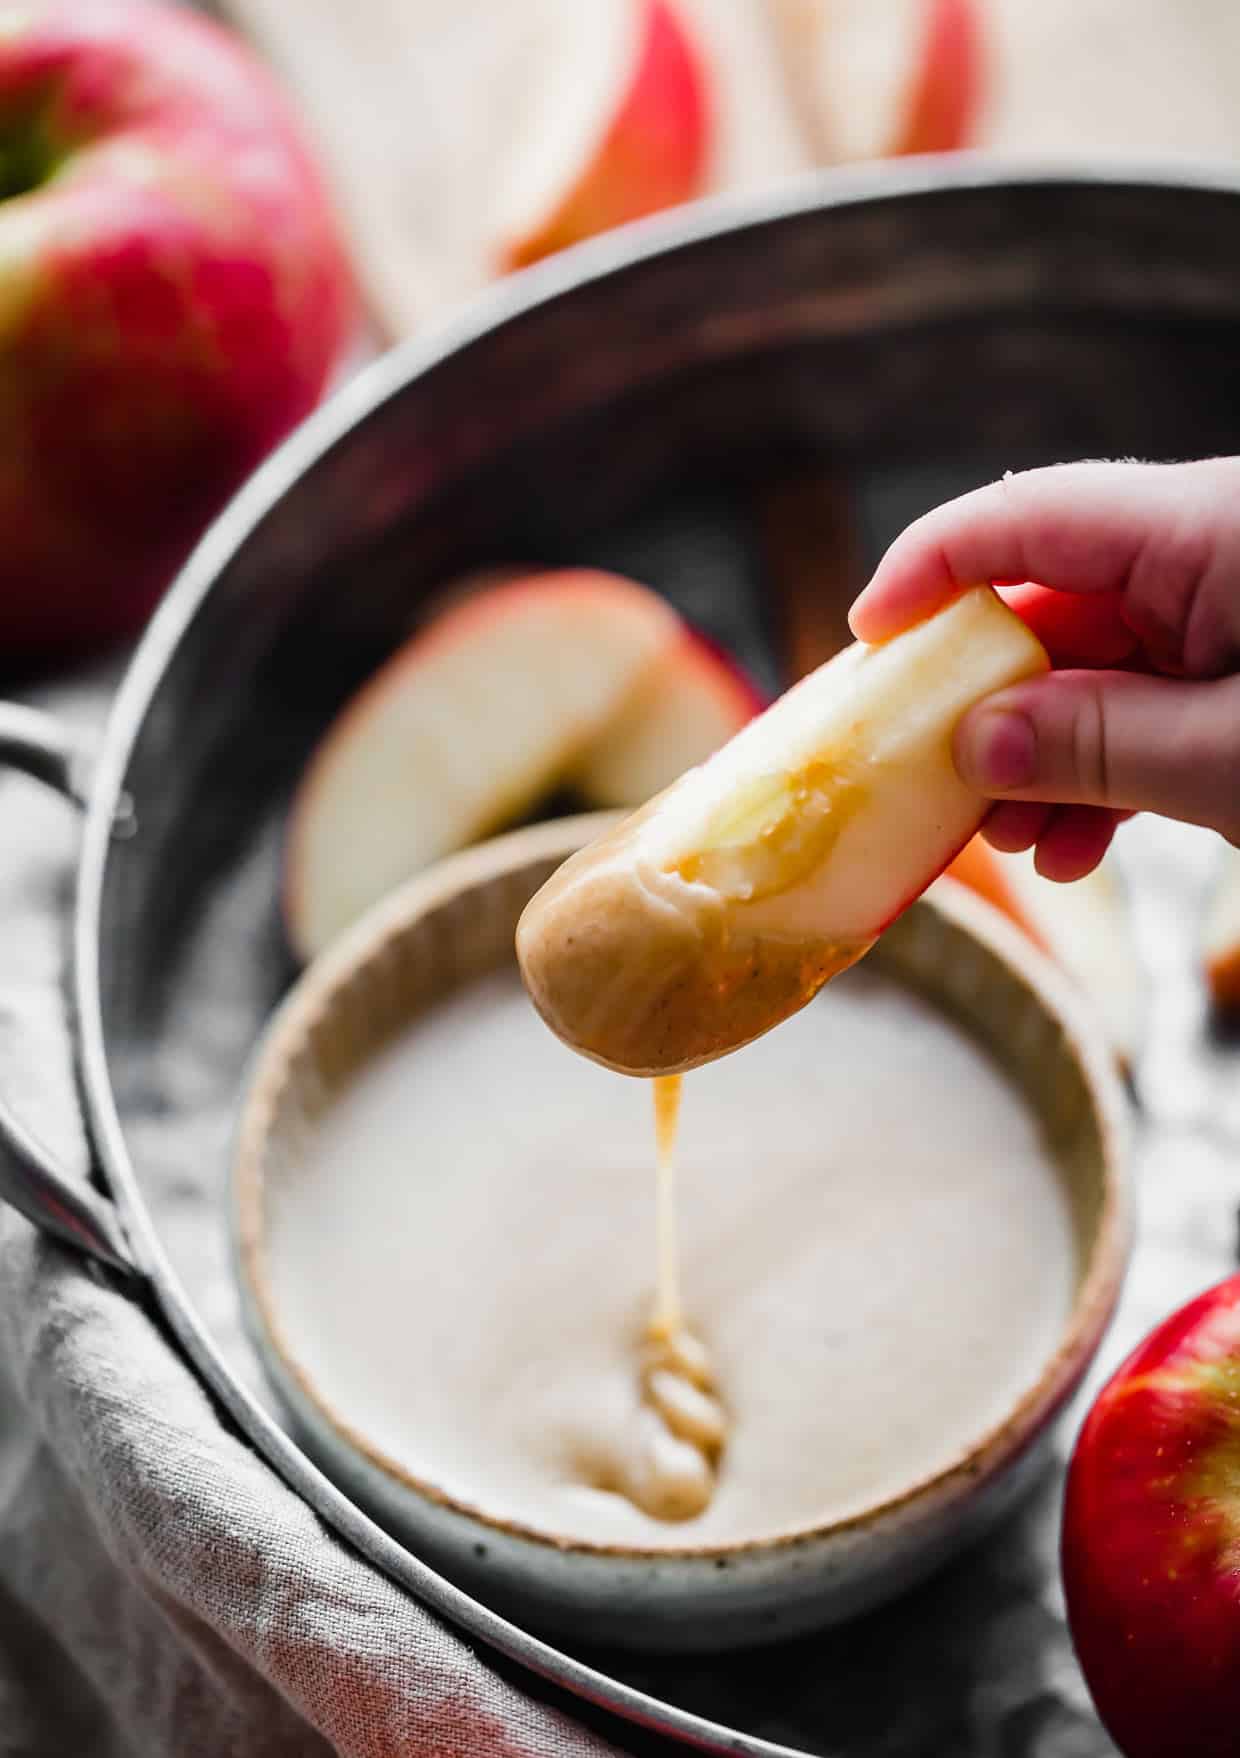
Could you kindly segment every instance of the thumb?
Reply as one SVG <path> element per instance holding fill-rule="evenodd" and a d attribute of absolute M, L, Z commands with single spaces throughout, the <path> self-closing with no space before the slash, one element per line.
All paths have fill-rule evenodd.
<path fill-rule="evenodd" d="M 1116 672 L 1058 671 L 996 693 L 970 711 L 957 726 L 953 754 L 962 779 L 988 796 L 1153 811 L 1169 817 L 1211 827 L 1240 845 L 1240 676 L 1204 684 Z"/>

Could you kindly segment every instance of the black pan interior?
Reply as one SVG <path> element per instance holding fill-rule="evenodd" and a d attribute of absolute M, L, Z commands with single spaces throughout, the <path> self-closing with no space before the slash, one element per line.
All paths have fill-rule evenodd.
<path fill-rule="evenodd" d="M 1220 193 L 1067 183 L 969 189 L 797 214 L 614 272 L 511 321 L 397 390 L 315 465 L 237 550 L 171 661 L 135 744 L 127 779 L 140 829 L 108 858 L 101 957 L 108 1057 L 133 1161 L 175 1267 L 239 1376 L 261 1390 L 231 1296 L 222 1202 L 230 1130 L 243 1066 L 266 1016 L 293 976 L 277 915 L 280 845 L 287 794 L 312 743 L 342 700 L 416 622 L 437 586 L 462 570 L 495 562 L 588 563 L 621 569 L 658 586 L 772 685 L 780 678 L 779 623 L 757 517 L 765 489 L 808 465 L 826 468 L 851 488 L 870 560 L 909 517 L 945 494 L 1029 463 L 1089 455 L 1190 456 L 1240 447 L 1240 199 Z M 832 1726 L 852 1754 L 958 1750 L 964 1730 L 942 1717 L 893 1734 L 890 1668 L 903 1669 L 899 1698 L 963 1704 L 993 1672 L 997 1613 L 1041 1603 L 1053 1570 L 1053 1490 L 1047 1489 L 991 1568 L 947 1574 L 914 1599 L 845 1633 L 762 1660 L 742 1689 L 744 1663 L 645 1669 L 644 1682 L 712 1715 L 805 1743 L 813 1732 L 784 1724 L 806 1681 L 871 1677 Z M 954 1678 L 954 1691 L 920 1692 L 925 1669 Z"/>

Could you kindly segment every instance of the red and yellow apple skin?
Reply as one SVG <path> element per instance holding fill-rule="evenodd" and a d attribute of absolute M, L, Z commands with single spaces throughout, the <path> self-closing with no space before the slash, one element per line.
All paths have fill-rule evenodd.
<path fill-rule="evenodd" d="M 527 266 L 554 252 L 611 228 L 683 202 L 702 192 L 711 134 L 707 71 L 684 23 L 670 0 L 635 0 L 640 9 L 636 51 L 630 75 L 618 97 L 616 110 L 592 144 L 587 158 L 554 196 L 547 212 L 510 235 L 498 249 L 498 267 L 504 272 Z"/>
<path fill-rule="evenodd" d="M 889 156 L 917 155 L 958 150 L 971 145 L 975 137 L 986 81 L 982 22 L 977 0 L 929 0 L 924 34 L 898 126 L 886 150 Z"/>
<path fill-rule="evenodd" d="M 56 0 L 0 11 L 0 653 L 40 655 L 130 632 L 140 623 L 210 517 L 277 440 L 316 403 L 351 322 L 352 284 L 324 189 L 281 97 L 262 68 L 223 31 L 184 8 L 125 1 Z"/>
<path fill-rule="evenodd" d="M 1127 1758 L 1234 1758 L 1240 1750 L 1240 1274 L 1199 1296 L 1160 1325 L 1123 1364 L 1098 1397 L 1079 1435 L 1068 1477 L 1062 1536 L 1062 1565 L 1071 1632 L 1099 1714 Z"/>

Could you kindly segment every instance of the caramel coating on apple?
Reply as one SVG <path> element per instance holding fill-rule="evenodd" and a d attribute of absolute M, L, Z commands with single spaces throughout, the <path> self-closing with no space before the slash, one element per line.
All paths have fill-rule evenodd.
<path fill-rule="evenodd" d="M 867 798 L 864 783 L 853 771 L 859 766 L 854 751 L 841 747 L 828 762 L 818 757 L 794 770 L 766 775 L 724 803 L 707 825 L 702 846 L 676 861 L 675 871 L 689 883 L 705 883 L 730 902 L 749 903 L 780 895 L 805 879 L 832 855 L 843 831 Z"/>
<path fill-rule="evenodd" d="M 516 932 L 517 955 L 526 987 L 544 1022 L 572 1048 L 609 1068 L 635 1076 L 686 1072 L 756 1038 L 805 1005 L 825 983 L 860 958 L 872 941 L 841 944 L 753 932 L 732 918 L 728 895 L 623 858 L 646 808 L 608 835 L 571 857 L 526 906 Z"/>

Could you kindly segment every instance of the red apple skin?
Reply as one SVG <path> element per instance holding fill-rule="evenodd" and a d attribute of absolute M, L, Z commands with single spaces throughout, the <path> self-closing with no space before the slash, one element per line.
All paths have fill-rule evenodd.
<path fill-rule="evenodd" d="M 222 30 L 182 8 L 127 1 L 56 0 L 0 20 L 0 177 L 5 147 L 41 141 L 57 167 L 47 180 L 0 203 L 0 654 L 41 655 L 128 633 L 139 625 L 207 522 L 276 441 L 315 405 L 353 319 L 353 287 L 326 194 L 282 98 L 262 68 Z"/>
<path fill-rule="evenodd" d="M 692 662 L 704 670 L 708 668 L 717 674 L 719 692 L 727 694 L 734 703 L 741 725 L 770 705 L 771 698 L 761 690 L 741 664 L 720 642 L 700 628 L 687 623 L 685 638 L 687 648 L 692 650 Z"/>
<path fill-rule="evenodd" d="M 1068 1478 L 1062 1534 L 1062 1567 L 1072 1636 L 1100 1716 L 1127 1758 L 1234 1758 L 1240 1750 L 1240 1274 L 1197 1297 L 1159 1326 L 1123 1364 L 1098 1397 L 1079 1436 Z"/>
<path fill-rule="evenodd" d="M 501 272 L 527 266 L 554 252 L 596 234 L 690 199 L 702 188 L 711 130 L 706 69 L 683 21 L 669 0 L 635 0 L 643 14 L 636 66 L 627 91 L 591 158 L 564 190 L 543 223 L 502 245 L 498 254 Z"/>
<path fill-rule="evenodd" d="M 970 144 L 976 132 L 985 83 L 983 32 L 978 0 L 927 0 L 925 28 L 918 61 L 905 98 L 903 114 L 886 152 L 892 156 L 914 155 L 958 150 Z"/>
<path fill-rule="evenodd" d="M 1002 598 L 1042 641 L 1056 667 L 1114 668 L 1127 666 L 1139 658 L 1140 640 L 1123 619 L 1123 594 L 1117 591 L 1085 595 L 1061 591 L 1030 582 L 1008 584 L 998 589 Z"/>

